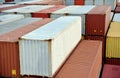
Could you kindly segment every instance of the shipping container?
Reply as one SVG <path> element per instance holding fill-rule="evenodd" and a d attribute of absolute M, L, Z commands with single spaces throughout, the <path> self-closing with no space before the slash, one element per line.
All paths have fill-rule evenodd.
<path fill-rule="evenodd" d="M 86 21 L 85 24 L 86 22 L 85 29 L 86 29 L 85 32 L 86 35 L 98 35 L 105 36 L 106 33 L 109 25 L 110 23 L 110 16 L 111 10 L 110 6 L 96 6 L 96 7 L 92 9 L 92 10 L 87 13 L 86 17 Z"/>
<path fill-rule="evenodd" d="M 75 47 L 77 44 L 81 39 L 81 17 L 79 16 L 66 16 L 62 17 L 61 17 L 53 21 L 48 24 L 47 24 L 40 28 L 21 37 L 19 42 L 20 48 L 20 61 L 21 71 L 21 75 L 33 75 L 42 76 L 53 77 L 53 76 L 58 70 L 62 64 L 66 59 Z"/>
<path fill-rule="evenodd" d="M 99 74 L 101 69 L 102 63 L 102 42 L 100 41 L 86 40 L 82 40 L 84 41 L 81 41 L 73 51 L 73 52 L 66 62 L 60 70 L 55 77 L 56 78 L 99 78 Z"/>
<path fill-rule="evenodd" d="M 29 6 L 18 8 L 15 9 L 2 11 L 4 13 L 11 13 L 22 14 L 26 17 L 31 17 L 31 13 L 32 13 L 45 9 L 52 7 L 54 7 L 54 5 L 29 5 Z"/>
<path fill-rule="evenodd" d="M 49 22 L 53 20 L 54 19 L 49 19 L 45 18 L 47 19 L 35 18 L 23 18 L 25 19 L 17 20 L 17 21 L 2 25 L 0 25 L 0 75 L 6 78 L 10 77 L 11 78 L 20 78 L 20 65 L 19 52 L 19 48 L 18 41 L 19 37 L 23 36 L 23 35 L 28 33 L 40 27 Z"/>
<path fill-rule="evenodd" d="M 30 5 L 64 5 L 64 4 L 63 0 L 40 0 L 42 1 L 38 1 L 29 3 L 25 3 L 23 4 Z"/>
<path fill-rule="evenodd" d="M 104 0 L 105 4 L 103 5 L 106 5 L 111 6 L 111 10 L 114 11 L 116 7 L 117 0 Z"/>
<path fill-rule="evenodd" d="M 110 20 L 113 21 L 113 18 L 115 14 L 113 13 L 115 12 L 111 12 L 110 16 Z"/>
<path fill-rule="evenodd" d="M 117 2 L 117 3 L 116 7 L 120 7 L 120 2 Z"/>
<path fill-rule="evenodd" d="M 120 66 L 118 65 L 113 65 L 105 64 L 103 70 L 102 77 L 100 78 L 120 78 Z"/>
<path fill-rule="evenodd" d="M 84 1 L 86 0 L 75 0 L 75 5 L 84 5 Z"/>
<path fill-rule="evenodd" d="M 85 35 L 85 21 L 86 15 L 89 11 L 95 7 L 95 6 L 88 5 L 86 6 L 68 6 L 64 8 L 51 13 L 51 16 L 49 17 L 53 18 L 57 18 L 61 16 L 81 16 L 82 18 L 82 34 Z"/>
<path fill-rule="evenodd" d="M 113 22 L 120 22 L 120 13 L 115 13 L 114 17 L 113 18 Z"/>
<path fill-rule="evenodd" d="M 24 16 L 19 14 L 18 15 L 14 14 L 6 14 L 8 15 L 4 15 L 0 16 L 0 25 L 4 25 L 3 24 L 11 22 L 24 18 Z"/>
<path fill-rule="evenodd" d="M 104 64 L 105 57 L 105 53 L 106 41 L 105 42 L 106 38 L 105 36 L 95 36 L 85 35 L 85 40 L 98 40 L 102 41 L 102 61 Z"/>
<path fill-rule="evenodd" d="M 56 6 L 49 8 L 41 10 L 37 12 L 32 13 L 32 17 L 37 17 L 46 18 L 50 18 L 50 14 L 53 12 L 66 7 L 67 6 L 61 5 L 56 5 Z"/>
<path fill-rule="evenodd" d="M 7 10 L 14 9 L 14 8 L 18 8 L 23 7 L 28 5 L 20 5 L 8 4 L 2 4 L 4 5 L 0 5 L 0 12 Z"/>
<path fill-rule="evenodd" d="M 120 45 L 120 22 L 112 22 L 108 31 L 106 41 L 106 57 L 109 58 L 120 58 L 120 47 L 119 49 Z"/>
<path fill-rule="evenodd" d="M 108 64 L 116 65 L 120 65 L 120 58 L 106 58 L 106 59 L 105 63 Z"/>
<path fill-rule="evenodd" d="M 118 5 L 115 10 L 115 13 L 120 13 L 120 7 Z"/>

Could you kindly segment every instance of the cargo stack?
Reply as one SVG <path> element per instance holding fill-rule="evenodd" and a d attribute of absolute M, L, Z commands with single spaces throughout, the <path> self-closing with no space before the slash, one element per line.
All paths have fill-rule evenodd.
<path fill-rule="evenodd" d="M 64 8 L 51 13 L 51 16 L 49 17 L 53 18 L 57 18 L 63 16 L 81 16 L 82 18 L 82 34 L 84 37 L 85 33 L 85 24 L 86 14 L 94 8 L 96 6 L 90 5 L 86 6 L 68 6 Z"/>
<path fill-rule="evenodd" d="M 86 25 L 85 30 L 86 28 L 85 35 L 85 39 L 90 40 L 101 40 L 102 42 L 102 56 L 104 62 L 105 54 L 105 47 L 106 41 L 105 43 L 106 38 L 106 34 L 110 23 L 110 19 L 111 7 L 109 6 L 96 6 L 96 7 L 87 13 L 86 18 Z"/>
<path fill-rule="evenodd" d="M 100 41 L 84 40 L 82 41 L 81 41 L 73 51 L 72 55 L 69 58 L 61 69 L 57 74 L 55 77 L 56 78 L 99 78 L 100 70 L 101 72 L 102 60 L 102 42 Z"/>
<path fill-rule="evenodd" d="M 32 13 L 37 12 L 41 10 L 50 8 L 56 6 L 54 5 L 31 5 L 27 6 L 19 8 L 8 10 L 2 11 L 2 13 L 9 14 L 7 13 L 12 14 L 10 13 L 14 14 L 12 13 L 18 14 L 22 14 L 26 17 L 32 17 Z"/>
<path fill-rule="evenodd" d="M 110 28 L 107 34 L 106 43 L 106 63 L 109 64 L 120 65 L 120 47 L 119 49 L 120 45 L 120 17 L 119 19 L 120 15 L 119 13 L 115 13 L 113 20 L 113 21 L 110 26 Z"/>
<path fill-rule="evenodd" d="M 47 24 L 42 27 L 35 30 L 21 37 L 20 38 L 19 42 L 20 48 L 20 61 L 21 75 L 34 75 L 44 77 L 53 77 L 60 68 L 65 61 L 71 53 L 72 51 L 76 46 L 81 39 L 81 17 L 77 16 L 73 17 L 74 16 L 69 16 L 65 17 L 61 17 Z"/>
<path fill-rule="evenodd" d="M 32 17 L 34 17 L 39 18 L 37 17 L 46 18 L 50 18 L 51 13 L 53 12 L 61 9 L 66 7 L 68 6 L 62 5 L 56 5 L 53 7 L 45 9 L 32 13 Z"/>
<path fill-rule="evenodd" d="M 115 13 L 120 13 L 120 2 L 117 2 L 117 7 L 116 5 Z"/>
<path fill-rule="evenodd" d="M 35 18 L 25 18 L 23 19 L 22 19 L 12 22 L 6 24 L 0 25 L 0 76 L 2 76 L 6 78 L 20 78 L 20 65 L 19 50 L 19 46 L 18 42 L 19 38 L 25 34 L 26 34 L 44 25 L 45 24 L 46 24 L 52 21 L 54 19 L 49 19 L 45 18 L 47 19 Z"/>

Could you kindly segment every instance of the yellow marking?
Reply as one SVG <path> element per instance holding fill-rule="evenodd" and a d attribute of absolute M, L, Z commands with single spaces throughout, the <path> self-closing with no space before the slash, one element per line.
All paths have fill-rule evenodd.
<path fill-rule="evenodd" d="M 16 70 L 12 70 L 12 75 L 16 75 Z"/>

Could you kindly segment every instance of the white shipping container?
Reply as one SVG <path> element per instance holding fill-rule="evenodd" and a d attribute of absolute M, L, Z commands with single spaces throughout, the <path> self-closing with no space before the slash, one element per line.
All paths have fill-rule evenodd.
<path fill-rule="evenodd" d="M 29 18 L 25 18 L 17 20 L 13 22 L 11 22 L 6 24 L 0 25 L 0 35 L 1 35 L 14 30 L 24 26 L 32 23 L 37 21 L 41 19 L 42 18 L 31 18 L 27 17 Z M 9 38 L 8 37 L 8 39 L 9 39 Z"/>
<path fill-rule="evenodd" d="M 105 0 L 105 5 L 110 5 L 112 9 L 113 10 L 114 10 L 116 6 L 117 0 Z"/>
<path fill-rule="evenodd" d="M 17 14 L 9 14 L 5 15 L 1 15 L 0 18 L 0 25 L 11 22 L 24 18 L 24 16 L 19 14 L 15 15 Z"/>
<path fill-rule="evenodd" d="M 94 1 L 92 0 L 85 0 L 85 5 L 93 5 L 94 3 Z"/>
<path fill-rule="evenodd" d="M 85 16 L 89 11 L 95 7 L 94 5 L 87 5 L 85 6 L 69 6 L 65 8 L 61 9 L 51 13 L 51 17 L 53 18 L 57 18 L 61 16 L 81 16 L 82 18 L 82 34 L 85 35 Z"/>
<path fill-rule="evenodd" d="M 114 18 L 113 16 L 113 21 L 116 22 L 120 22 L 120 14 L 119 13 L 115 13 Z"/>
<path fill-rule="evenodd" d="M 77 44 L 81 39 L 81 17 L 79 16 L 68 16 L 64 17 L 61 17 L 39 28 L 21 37 L 19 41 L 20 49 L 20 61 L 21 75 L 32 75 L 43 76 L 52 77 L 56 72 L 69 55 L 75 47 Z"/>
<path fill-rule="evenodd" d="M 74 5 L 75 1 L 76 0 L 65 0 L 65 5 Z"/>
<path fill-rule="evenodd" d="M 53 5 L 32 5 L 28 6 L 19 8 L 13 9 L 2 11 L 4 13 L 8 14 L 9 13 L 13 13 L 22 14 L 26 17 L 31 17 L 31 13 L 33 13 L 37 11 L 38 11 L 49 8 L 55 6 Z"/>

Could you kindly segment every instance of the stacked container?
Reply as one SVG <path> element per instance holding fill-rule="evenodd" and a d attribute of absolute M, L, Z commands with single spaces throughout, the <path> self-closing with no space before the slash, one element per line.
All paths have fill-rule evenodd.
<path fill-rule="evenodd" d="M 119 65 L 120 57 L 120 47 L 119 49 L 120 43 L 120 22 L 112 22 L 110 26 L 110 28 L 107 34 L 106 45 L 106 58 L 109 58 L 107 59 L 111 58 L 111 64 L 114 63 L 112 61 L 118 61 L 118 63 Z M 113 59 L 115 60 L 112 60 Z M 109 59 L 109 61 L 110 61 L 110 60 Z M 116 63 L 117 63 L 117 62 L 116 62 Z"/>
<path fill-rule="evenodd" d="M 84 1 L 86 0 L 65 0 L 65 4 L 68 5 L 84 5 Z"/>
<path fill-rule="evenodd" d="M 51 19 L 43 19 L 43 20 L 39 18 L 25 18 L 20 20 L 19 20 L 9 23 L 2 25 L 0 25 L 0 75 L 6 78 L 8 77 L 13 78 L 20 78 L 20 66 L 19 51 L 18 39 L 23 35 L 32 31 L 49 22 L 53 20 Z"/>
<path fill-rule="evenodd" d="M 86 14 L 96 6 L 92 6 L 88 5 L 90 6 L 68 6 L 64 8 L 51 13 L 51 17 L 53 18 L 57 18 L 61 16 L 81 16 L 82 18 L 82 34 L 85 35 L 85 22 Z"/>
<path fill-rule="evenodd" d="M 108 27 L 110 23 L 110 19 L 111 7 L 109 6 L 96 6 L 96 7 L 87 13 L 86 18 L 86 32 L 85 30 L 86 34 L 85 39 L 97 40 L 101 40 L 103 43 L 102 48 L 103 46 L 103 53 L 102 51 L 103 55 L 102 54 L 103 57 L 103 61 L 105 56 L 104 49 L 105 51 L 104 47 L 105 49 L 105 39 L 106 33 L 108 29 Z"/>
<path fill-rule="evenodd" d="M 64 5 L 64 4 L 63 0 L 41 0 L 43 1 L 38 1 L 29 3 L 25 3 L 23 4 L 30 5 Z"/>
<path fill-rule="evenodd" d="M 105 64 L 103 69 L 103 73 L 101 78 L 120 78 L 120 66 L 116 65 L 113 65 Z"/>
<path fill-rule="evenodd" d="M 56 76 L 54 77 L 57 78 L 99 78 L 100 70 L 101 72 L 102 60 L 102 42 L 100 41 L 84 40 L 82 41 L 81 41 L 73 51 L 72 55 L 69 58 L 64 65 L 60 70 Z"/>
<path fill-rule="evenodd" d="M 37 17 L 46 18 L 50 18 L 50 14 L 55 11 L 59 10 L 66 7 L 67 6 L 61 5 L 55 5 L 55 6 L 50 8 L 41 10 L 37 12 L 32 13 L 32 17 Z"/>
<path fill-rule="evenodd" d="M 61 17 L 47 24 L 42 27 L 35 30 L 21 37 L 19 42 L 20 48 L 20 59 L 21 75 L 33 75 L 45 77 L 53 77 L 69 55 L 81 39 L 81 17 L 75 16 L 77 17 L 70 16 L 66 16 L 68 17 Z"/>
<path fill-rule="evenodd" d="M 50 8 L 55 6 L 53 5 L 29 5 L 31 6 L 27 6 L 19 8 L 9 10 L 1 11 L 4 13 L 11 13 L 22 14 L 26 17 L 31 17 L 32 15 L 32 13 L 45 9 Z"/>
<path fill-rule="evenodd" d="M 12 14 L 6 14 L 8 15 L 4 15 L 0 16 L 0 25 L 2 25 L 6 23 L 7 23 L 18 20 L 24 18 L 24 16 L 23 15 L 19 15 L 18 13 L 18 15 Z"/>

